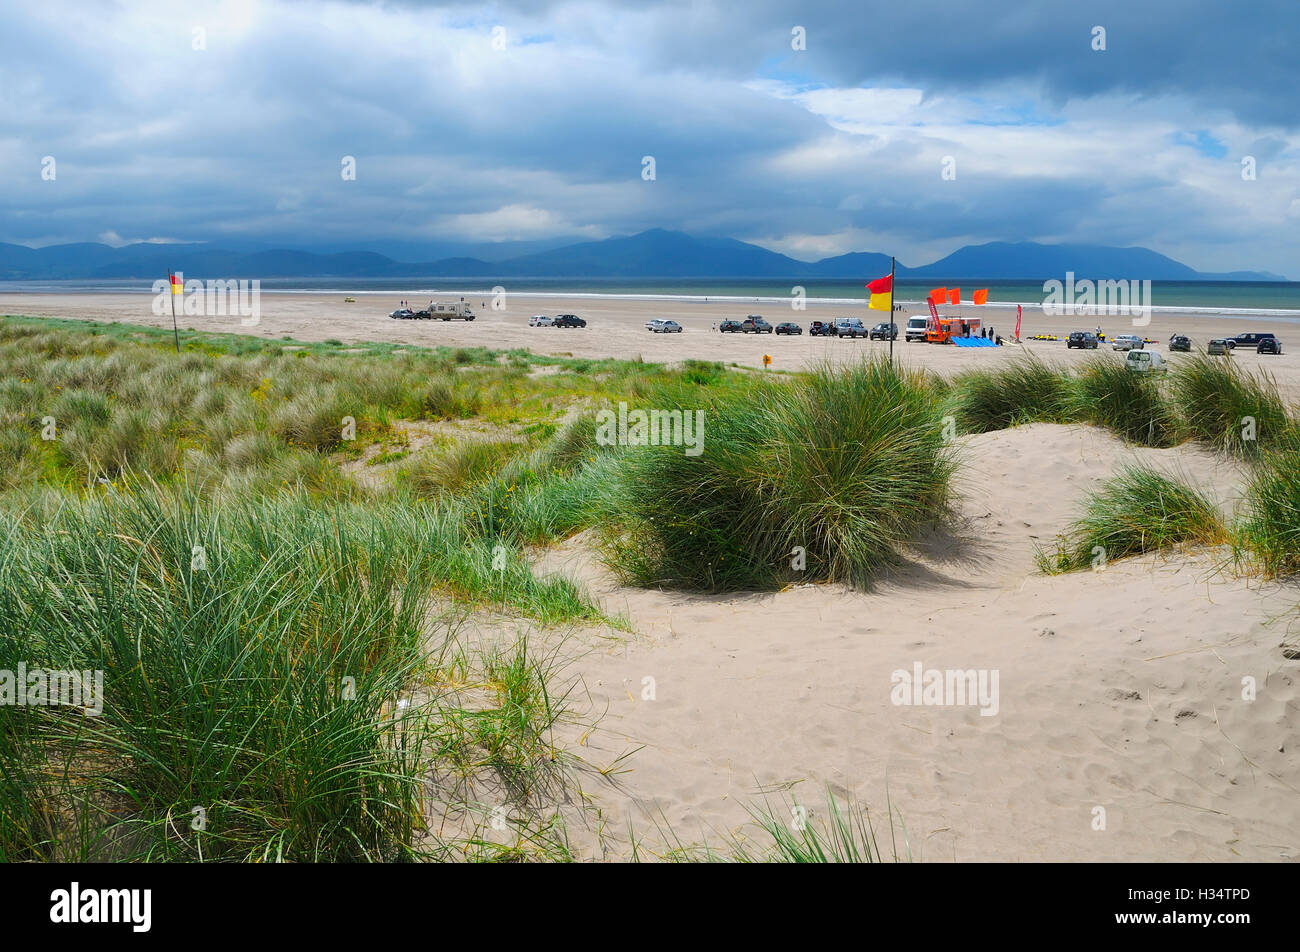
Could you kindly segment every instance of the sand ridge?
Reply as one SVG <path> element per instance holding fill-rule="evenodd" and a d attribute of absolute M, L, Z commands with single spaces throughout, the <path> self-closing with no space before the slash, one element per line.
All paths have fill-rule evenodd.
<path fill-rule="evenodd" d="M 1228 503 L 1241 484 L 1233 466 L 1197 449 L 1134 451 L 1103 431 L 1039 424 L 964 439 L 965 467 L 956 485 L 967 538 L 927 552 L 867 594 L 827 585 L 797 586 L 775 594 L 728 597 L 623 589 L 596 562 L 580 538 L 548 556 L 543 569 L 574 572 L 611 610 L 626 611 L 643 636 L 583 655 L 574 663 L 602 723 L 585 740 L 580 755 L 599 767 L 636 748 L 611 780 L 592 774 L 583 781 L 611 830 L 634 828 L 645 850 L 669 827 L 679 839 L 723 846 L 728 836 L 753 834 L 747 803 L 785 811 L 787 795 L 823 814 L 824 789 L 869 805 L 880 823 L 890 802 L 907 827 L 912 856 L 930 860 L 1288 860 L 1300 857 L 1299 662 L 1285 658 L 1280 648 L 1296 615 L 1297 591 L 1216 575 L 1218 553 L 1121 561 L 1100 572 L 1046 578 L 1033 572 L 1032 545 L 1061 531 L 1086 488 L 1135 458 L 1214 487 Z M 928 668 L 997 670 L 1000 708 L 986 717 L 974 706 L 897 706 L 891 700 L 891 671 Z M 618 858 L 627 844 L 617 835 L 587 846 L 598 856 Z M 1243 701 L 1241 678 L 1256 678 L 1257 698 Z M 642 699 L 645 677 L 654 678 L 655 700 Z"/>

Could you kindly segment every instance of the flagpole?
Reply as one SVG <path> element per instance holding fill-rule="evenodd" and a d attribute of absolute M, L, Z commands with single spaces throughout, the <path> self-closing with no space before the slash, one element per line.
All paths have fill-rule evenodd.
<path fill-rule="evenodd" d="M 892 368 L 894 360 L 894 339 L 896 335 L 896 325 L 894 313 L 894 285 L 895 259 L 891 255 L 890 308 L 890 346 L 889 357 Z"/>
<path fill-rule="evenodd" d="M 175 310 L 175 298 L 176 294 L 173 282 L 174 278 L 174 273 L 169 270 L 168 292 L 171 299 L 171 307 L 173 320 L 175 347 L 177 355 L 179 355 L 179 341 Z"/>

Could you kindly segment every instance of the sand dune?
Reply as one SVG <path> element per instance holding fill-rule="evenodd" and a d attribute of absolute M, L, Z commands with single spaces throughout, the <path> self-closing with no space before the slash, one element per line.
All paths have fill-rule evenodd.
<path fill-rule="evenodd" d="M 748 825 L 746 806 L 788 789 L 817 815 L 827 787 L 883 813 L 888 798 L 906 823 L 912 854 L 928 860 L 1285 860 L 1300 857 L 1300 700 L 1298 663 L 1283 656 L 1297 593 L 1215 575 L 1215 556 L 1124 561 L 1098 572 L 1048 578 L 1033 573 L 1032 545 L 1062 529 L 1086 488 L 1136 456 L 1211 488 L 1230 506 L 1241 480 L 1232 465 L 1193 449 L 1133 451 L 1105 433 L 1082 427 L 1035 425 L 966 439 L 959 488 L 966 537 L 937 543 L 870 593 L 852 593 L 835 586 L 804 586 L 769 595 L 725 597 L 633 590 L 616 586 L 577 539 L 545 562 L 582 576 L 610 609 L 627 611 L 641 636 L 593 648 L 575 666 L 603 720 L 579 752 L 598 768 L 639 746 L 614 779 L 585 778 L 610 830 L 634 829 L 651 847 L 664 824 L 684 840 L 719 844 Z M 976 707 L 895 706 L 891 701 L 891 671 L 925 667 L 999 671 L 999 709 L 984 717 Z M 591 850 L 617 857 L 626 840 L 616 834 Z M 1242 700 L 1242 677 L 1258 683 L 1257 700 Z M 656 700 L 642 700 L 643 677 L 654 677 Z M 1093 830 L 1097 807 L 1105 809 L 1105 830 Z"/>
<path fill-rule="evenodd" d="M 595 768 L 640 747 L 607 778 L 588 770 L 582 784 L 604 819 L 600 837 L 591 810 L 565 812 L 580 856 L 626 857 L 629 824 L 647 848 L 665 848 L 660 823 L 684 840 L 717 843 L 748 828 L 747 806 L 791 791 L 817 814 L 826 788 L 883 812 L 888 799 L 906 823 L 912 855 L 931 860 L 1288 860 L 1300 857 L 1300 663 L 1280 646 L 1295 641 L 1297 590 L 1216 573 L 1218 553 L 1116 562 L 1100 572 L 1046 578 L 1034 572 L 1033 548 L 1063 529 L 1086 489 L 1135 457 L 1179 473 L 1231 510 L 1243 479 L 1235 465 L 1191 447 L 1138 451 L 1091 427 L 1036 425 L 966 438 L 956 487 L 963 528 L 957 536 L 926 539 L 910 561 L 866 594 L 817 584 L 759 596 L 703 596 L 623 588 L 597 563 L 582 536 L 545 555 L 538 571 L 564 570 L 580 577 L 610 611 L 626 613 L 638 633 L 582 632 L 564 647 L 579 652 L 569 671 L 582 684 L 581 712 L 600 726 L 559 738 Z M 757 366 L 766 352 L 782 370 L 882 349 L 880 342 L 717 336 L 709 325 L 747 308 L 720 304 L 513 298 L 506 313 L 488 312 L 471 324 L 392 321 L 376 298 L 345 305 L 338 296 L 265 295 L 260 325 L 241 329 L 237 318 L 185 321 L 183 326 L 310 339 L 381 340 L 674 361 L 692 357 Z M 975 706 L 898 706 L 891 701 L 891 672 L 927 668 L 998 672 L 998 713 L 984 717 Z M 0 295 L 0 311 L 171 326 L 149 312 L 147 295 Z M 1050 343 L 976 351 L 898 343 L 905 361 L 947 373 L 1032 352 L 1051 360 L 1083 360 L 1093 355 Z M 1254 327 L 1288 336 L 1290 323 L 1159 314 L 1142 333 L 1163 341 L 1177 328 L 1200 340 Z M 1273 372 L 1292 401 L 1300 397 L 1300 363 L 1291 351 L 1277 359 L 1244 352 L 1230 359 Z M 582 331 L 527 327 L 529 313 L 579 312 L 592 322 Z M 645 332 L 645 318 L 675 316 L 687 331 L 671 338 Z M 1067 332 L 1080 321 L 1026 316 L 1025 332 Z M 1243 701 L 1243 678 L 1255 679 L 1257 698 Z M 645 677 L 654 678 L 656 700 L 641 700 Z M 813 304 L 800 320 L 840 312 Z M 1094 829 L 1098 807 L 1105 810 L 1105 830 Z"/>

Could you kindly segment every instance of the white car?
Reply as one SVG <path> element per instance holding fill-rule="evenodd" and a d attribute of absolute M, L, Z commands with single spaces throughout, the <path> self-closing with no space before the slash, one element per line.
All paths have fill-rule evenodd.
<path fill-rule="evenodd" d="M 1126 366 L 1129 371 L 1141 373 L 1162 373 L 1168 371 L 1168 363 L 1159 352 L 1142 350 L 1130 350 L 1127 354 L 1125 360 Z"/>
<path fill-rule="evenodd" d="M 645 325 L 646 329 L 652 332 L 658 332 L 660 326 L 664 323 L 664 319 L 654 319 L 647 321 Z"/>
<path fill-rule="evenodd" d="M 680 324 L 672 320 L 662 320 L 655 322 L 657 326 L 651 328 L 653 332 L 660 333 L 681 333 L 683 329 Z"/>
<path fill-rule="evenodd" d="M 554 320 L 550 317 L 545 315 L 532 315 L 529 320 L 529 326 L 540 327 L 551 326 Z"/>
<path fill-rule="evenodd" d="M 1140 350 L 1144 349 L 1144 342 L 1142 338 L 1135 335 L 1117 335 L 1112 338 L 1112 350 L 1119 351 Z"/>

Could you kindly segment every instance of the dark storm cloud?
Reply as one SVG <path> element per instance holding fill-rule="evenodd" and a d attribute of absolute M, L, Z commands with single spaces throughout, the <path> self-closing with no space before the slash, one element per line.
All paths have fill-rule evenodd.
<path fill-rule="evenodd" d="M 1197 266 L 1289 268 L 1300 206 L 1293 180 L 1300 162 L 1291 92 L 1297 84 L 1295 4 L 999 3 L 993 12 L 925 0 L 907 5 L 654 3 L 249 3 L 227 0 L 177 11 L 166 3 L 0 9 L 0 241 L 94 240 L 97 236 L 342 244 L 388 238 L 488 240 L 617 234 L 660 226 L 825 250 L 894 250 L 913 263 L 965 241 L 1037 239 L 1137 243 L 1186 252 Z M 1258 181 L 1243 183 L 1238 164 L 1247 153 L 1259 163 Z M 39 163 L 47 154 L 58 159 L 57 182 L 42 181 Z M 951 155 L 961 171 L 955 181 L 940 181 L 940 162 Z M 340 180 L 341 157 L 356 157 L 357 181 Z M 1090 49 L 1092 27 L 1106 27 L 1106 51 Z M 657 180 L 641 180 L 643 155 L 656 158 Z M 794 26 L 806 29 L 807 51 L 790 49 Z M 492 29 L 505 30 L 505 50 L 492 49 Z M 197 29 L 204 30 L 205 49 L 190 46 Z"/>

